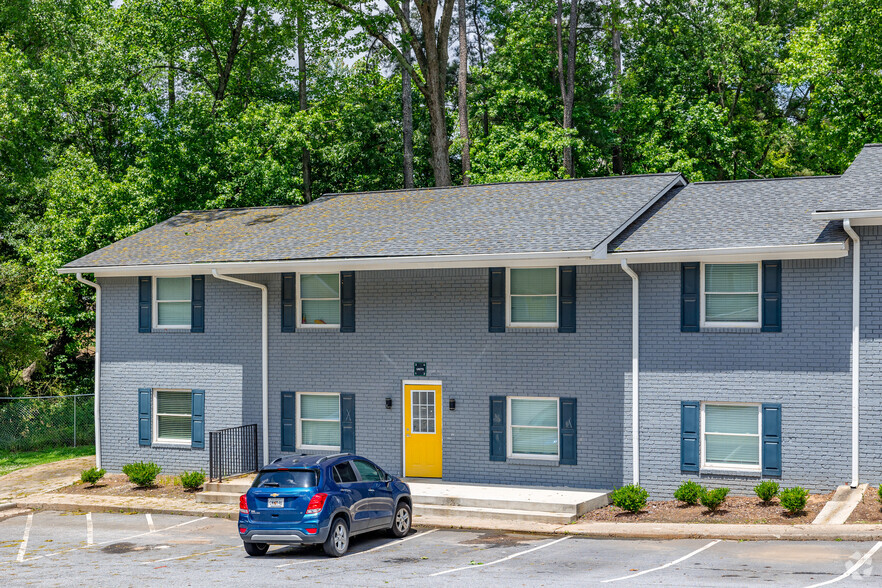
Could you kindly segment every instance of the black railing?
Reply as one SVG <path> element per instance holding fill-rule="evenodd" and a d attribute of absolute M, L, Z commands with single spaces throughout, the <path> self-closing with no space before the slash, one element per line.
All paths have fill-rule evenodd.
<path fill-rule="evenodd" d="M 257 471 L 259 467 L 258 460 L 258 435 L 257 424 L 246 425 L 209 432 L 209 452 L 210 456 L 209 473 L 209 479 L 221 481 L 225 477 Z"/>

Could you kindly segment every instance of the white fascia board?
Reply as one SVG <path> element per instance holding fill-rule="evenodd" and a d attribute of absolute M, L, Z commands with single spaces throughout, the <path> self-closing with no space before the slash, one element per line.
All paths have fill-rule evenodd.
<path fill-rule="evenodd" d="M 869 209 L 865 210 L 841 211 L 835 211 L 813 212 L 811 216 L 813 220 L 839 220 L 850 219 L 852 226 L 861 226 L 882 225 L 882 209 Z"/>
<path fill-rule="evenodd" d="M 630 217 L 605 239 L 600 244 L 595 247 L 592 256 L 595 259 L 606 259 L 608 252 L 608 247 L 610 243 L 632 224 L 664 195 L 677 186 L 686 186 L 687 182 L 685 178 L 682 174 L 677 174 L 677 176 L 664 188 L 634 214 Z"/>
<path fill-rule="evenodd" d="M 766 259 L 828 259 L 844 257 L 848 255 L 848 242 L 832 243 L 774 246 L 740 247 L 703 249 L 649 251 L 622 252 L 610 253 L 608 258 L 617 262 L 627 258 L 629 263 L 660 263 L 690 261 L 716 261 L 720 262 L 733 261 L 760 261 Z"/>

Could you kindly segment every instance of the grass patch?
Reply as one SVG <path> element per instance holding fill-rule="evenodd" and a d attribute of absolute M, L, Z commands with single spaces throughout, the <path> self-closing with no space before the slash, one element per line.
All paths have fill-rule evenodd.
<path fill-rule="evenodd" d="M 4 475 L 16 470 L 36 465 L 74 458 L 95 455 L 94 446 L 80 446 L 78 447 L 65 447 L 23 452 L 13 452 L 0 450 L 0 476 Z"/>

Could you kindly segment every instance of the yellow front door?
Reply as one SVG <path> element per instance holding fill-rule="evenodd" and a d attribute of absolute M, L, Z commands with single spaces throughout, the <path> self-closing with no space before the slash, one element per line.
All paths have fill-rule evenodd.
<path fill-rule="evenodd" d="M 431 477 L 440 478 L 442 474 L 442 388 L 440 383 L 404 384 L 404 437 L 405 475 L 411 477 Z"/>

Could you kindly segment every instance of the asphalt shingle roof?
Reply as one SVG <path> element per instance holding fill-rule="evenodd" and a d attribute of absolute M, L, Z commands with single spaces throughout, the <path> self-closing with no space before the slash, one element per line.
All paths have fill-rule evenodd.
<path fill-rule="evenodd" d="M 813 221 L 811 215 L 825 196 L 834 189 L 839 180 L 838 176 L 814 177 L 693 183 L 661 200 L 610 244 L 610 251 L 616 252 L 791 245 L 845 241 L 846 237 L 839 222 Z"/>
<path fill-rule="evenodd" d="M 861 151 L 842 176 L 836 191 L 829 194 L 821 200 L 817 210 L 824 211 L 859 210 L 873 210 L 882 209 L 882 144 L 867 144 Z"/>
<path fill-rule="evenodd" d="M 172 218 L 67 264 L 65 268 L 103 267 L 210 262 L 236 262 L 332 258 L 575 251 L 590 250 L 609 237 L 681 175 L 669 174 L 596 178 L 576 180 L 479 185 L 459 187 L 329 195 L 301 207 L 288 206 L 183 212 Z"/>

